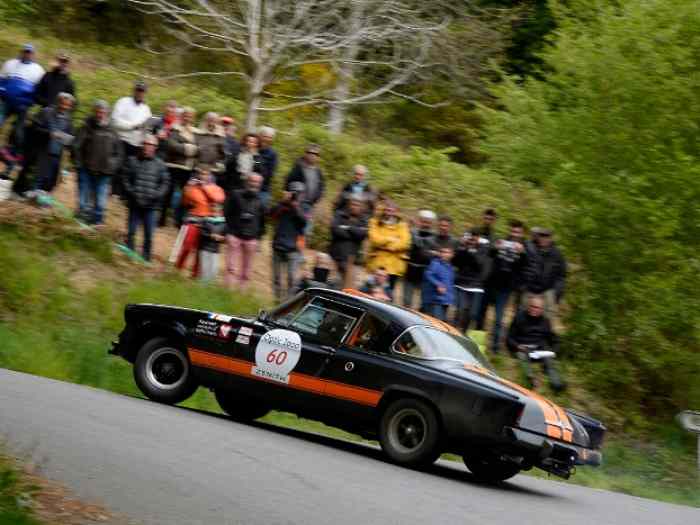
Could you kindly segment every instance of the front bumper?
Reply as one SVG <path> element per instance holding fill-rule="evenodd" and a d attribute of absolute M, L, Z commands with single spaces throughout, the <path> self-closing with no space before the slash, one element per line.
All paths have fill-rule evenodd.
<path fill-rule="evenodd" d="M 530 431 L 512 427 L 506 427 L 505 433 L 511 444 L 520 450 L 526 451 L 534 460 L 533 465 L 559 476 L 568 478 L 575 466 L 581 465 L 600 466 L 602 462 L 602 453 L 598 450 L 584 447 L 574 444 L 552 439 Z"/>

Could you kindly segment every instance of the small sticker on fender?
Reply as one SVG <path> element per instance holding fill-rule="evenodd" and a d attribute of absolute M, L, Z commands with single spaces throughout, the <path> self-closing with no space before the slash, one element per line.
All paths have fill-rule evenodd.
<path fill-rule="evenodd" d="M 248 345 L 250 342 L 250 337 L 248 336 L 242 335 L 238 335 L 235 340 L 236 344 L 237 343 Z"/>

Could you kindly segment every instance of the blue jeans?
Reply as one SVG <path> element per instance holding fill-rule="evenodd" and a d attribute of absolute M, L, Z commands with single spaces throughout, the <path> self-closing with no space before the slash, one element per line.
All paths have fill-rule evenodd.
<path fill-rule="evenodd" d="M 486 306 L 488 309 L 488 305 L 493 304 L 495 309 L 494 323 L 491 337 L 491 350 L 497 353 L 500 349 L 500 345 L 503 319 L 508 302 L 512 291 L 509 289 L 502 290 L 498 289 L 490 289 L 488 296 L 486 299 Z"/>
<path fill-rule="evenodd" d="M 443 321 L 447 321 L 447 314 L 448 304 L 441 304 L 431 303 L 426 305 L 425 304 L 426 313 L 431 316 L 435 318 Z"/>
<path fill-rule="evenodd" d="M 458 287 L 455 288 L 456 296 L 456 305 L 454 322 L 454 326 L 458 327 L 463 331 L 467 331 L 472 320 L 476 320 L 479 314 L 484 293 L 474 292 L 468 292 Z"/>
<path fill-rule="evenodd" d="M 128 223 L 127 246 L 134 251 L 134 238 L 137 230 L 142 223 L 144 230 L 143 258 L 147 261 L 150 261 L 151 255 L 152 237 L 156 212 L 156 210 L 148 208 L 143 208 L 133 205 L 129 209 Z"/>
<path fill-rule="evenodd" d="M 79 214 L 84 217 L 92 224 L 103 224 L 104 212 L 107 203 L 110 177 L 105 175 L 94 174 L 83 168 L 79 172 L 78 176 L 79 196 Z"/>

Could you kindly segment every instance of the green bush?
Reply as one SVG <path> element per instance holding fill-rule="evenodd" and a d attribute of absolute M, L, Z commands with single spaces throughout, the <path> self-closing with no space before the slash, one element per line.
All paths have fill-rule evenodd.
<path fill-rule="evenodd" d="M 506 110 L 482 110 L 487 125 L 483 152 L 490 157 L 489 168 L 505 177 L 534 182 L 548 192 L 558 193 L 563 208 L 559 226 L 562 244 L 577 263 L 570 280 L 567 350 L 579 359 L 595 391 L 632 415 L 642 406 L 646 414 L 664 415 L 680 408 L 700 407 L 700 290 L 695 283 L 700 267 L 697 254 L 700 235 L 700 162 L 700 76 L 700 11 L 694 0 L 672 2 L 633 0 L 597 9 L 589 5 L 583 17 L 574 12 L 559 15 L 556 43 L 543 57 L 550 71 L 543 81 L 531 80 L 522 85 L 509 78 L 494 90 Z"/>

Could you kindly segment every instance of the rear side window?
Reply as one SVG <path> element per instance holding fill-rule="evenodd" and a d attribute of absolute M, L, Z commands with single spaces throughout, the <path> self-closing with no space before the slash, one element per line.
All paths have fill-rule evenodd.
<path fill-rule="evenodd" d="M 366 313 L 362 318 L 356 329 L 352 332 L 346 344 L 352 348 L 368 352 L 383 352 L 378 343 L 384 335 L 388 327 L 387 323 L 374 316 Z"/>

